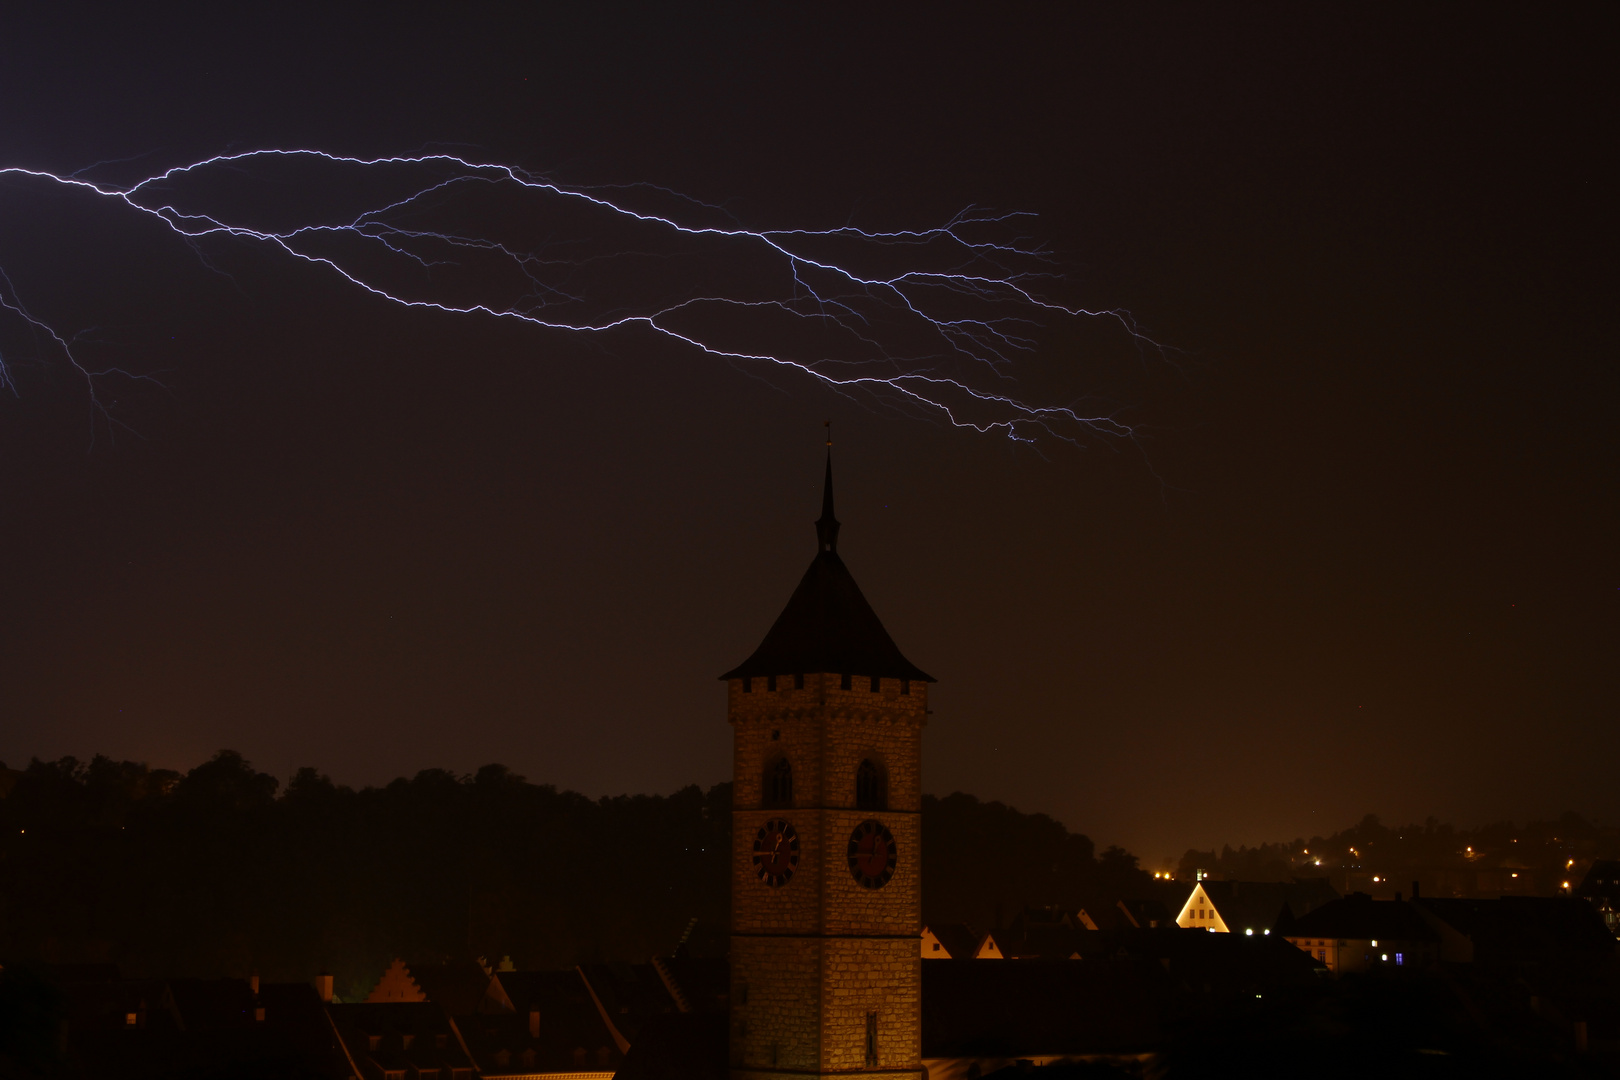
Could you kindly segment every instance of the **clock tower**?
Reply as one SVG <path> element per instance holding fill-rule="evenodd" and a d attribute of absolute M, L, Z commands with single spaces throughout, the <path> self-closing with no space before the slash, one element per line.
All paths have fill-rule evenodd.
<path fill-rule="evenodd" d="M 722 677 L 728 683 L 728 716 L 734 730 L 730 1056 L 732 1080 L 817 1076 L 920 1078 L 920 753 L 930 676 L 909 662 L 892 641 L 839 555 L 829 452 L 816 556 L 784 609 L 752 656 Z"/>

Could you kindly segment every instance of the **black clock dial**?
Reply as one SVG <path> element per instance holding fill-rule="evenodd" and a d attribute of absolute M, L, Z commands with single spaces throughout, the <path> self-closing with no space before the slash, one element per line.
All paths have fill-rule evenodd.
<path fill-rule="evenodd" d="M 890 830 L 879 821 L 868 820 L 858 825 L 851 835 L 848 846 L 848 864 L 853 877 L 865 888 L 874 889 L 884 887 L 893 876 L 897 863 L 897 846 Z"/>
<path fill-rule="evenodd" d="M 799 859 L 800 841 L 792 825 L 784 819 L 771 819 L 758 829 L 754 845 L 752 859 L 756 876 L 771 888 L 779 887 L 791 879 Z"/>

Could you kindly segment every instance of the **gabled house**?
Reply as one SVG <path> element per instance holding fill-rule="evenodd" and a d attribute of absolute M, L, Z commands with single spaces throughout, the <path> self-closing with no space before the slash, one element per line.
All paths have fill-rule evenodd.
<path fill-rule="evenodd" d="M 923 959 L 965 959 L 974 957 L 982 940 L 966 923 L 948 923 L 924 927 L 921 936 L 921 954 Z"/>
<path fill-rule="evenodd" d="M 1287 917 L 1279 922 L 1276 932 L 1337 975 L 1349 972 L 1432 965 L 1440 959 L 1441 936 L 1414 902 L 1376 900 L 1364 893 L 1353 893 L 1347 897 L 1332 901 L 1298 918 Z"/>
<path fill-rule="evenodd" d="M 1158 963 L 1125 958 L 1090 963 L 922 964 L 922 1055 L 925 1074 L 933 1080 L 966 1080 L 1006 1069 L 1037 1067 L 1061 1062 L 1076 1066 L 1084 1062 L 1099 1075 L 1110 1064 L 1133 1076 L 1164 1036 L 1164 1005 L 1172 990 L 1170 977 Z"/>
<path fill-rule="evenodd" d="M 401 959 L 394 959 L 364 1000 L 370 1004 L 435 1002 L 452 1018 L 480 1012 L 509 1012 L 513 1009 L 490 970 L 473 961 L 432 964 L 411 964 Z"/>
<path fill-rule="evenodd" d="M 409 975 L 427 999 L 437 1003 L 453 1018 L 480 1013 L 512 1012 L 512 1007 L 490 971 L 472 960 L 442 964 L 424 965 L 409 965 Z"/>
<path fill-rule="evenodd" d="M 1080 959 L 1080 934 L 1070 913 L 1061 907 L 1026 907 L 1015 919 L 1006 934 L 996 934 L 996 942 L 1004 948 L 1004 958 L 1058 960 Z"/>
<path fill-rule="evenodd" d="M 1504 896 L 1496 899 L 1428 898 L 1413 901 L 1411 906 L 1426 914 L 1441 938 L 1441 959 L 1450 962 L 1474 962 L 1515 967 L 1549 961 L 1563 961 L 1574 957 L 1615 958 L 1618 949 L 1599 911 L 1580 898 Z"/>
<path fill-rule="evenodd" d="M 1174 920 L 1179 927 L 1262 937 L 1271 932 L 1286 908 L 1292 916 L 1301 916 L 1339 897 L 1324 878 L 1296 878 L 1289 882 L 1250 882 L 1202 880 L 1195 884 Z"/>
<path fill-rule="evenodd" d="M 1137 929 L 1148 929 L 1173 925 L 1171 914 L 1163 902 L 1155 899 L 1133 898 L 1118 901 L 1116 906 Z"/>
<path fill-rule="evenodd" d="M 436 1003 L 392 1001 L 374 1003 L 334 1004 L 324 1007 L 360 1080 L 474 1080 L 477 1068 L 446 1012 Z"/>
<path fill-rule="evenodd" d="M 1078 923 L 1086 929 L 1096 931 L 1151 928 L 1171 925 L 1173 921 L 1168 910 L 1159 901 L 1143 899 L 1119 900 L 1113 907 L 1081 908 L 1077 914 Z"/>
<path fill-rule="evenodd" d="M 654 958 L 653 963 L 680 1011 L 701 1013 L 726 1012 L 729 1005 L 730 983 L 730 966 L 726 955 L 710 956 L 678 955 Z"/>
<path fill-rule="evenodd" d="M 1098 906 L 1077 910 L 1076 918 L 1079 925 L 1087 930 L 1106 932 L 1122 930 L 1135 924 L 1125 910 L 1117 906 Z"/>
<path fill-rule="evenodd" d="M 457 1025 L 483 1077 L 570 1077 L 576 1080 L 613 1074 L 624 1055 L 577 968 L 552 971 L 495 972 L 500 995 L 513 1004 L 511 1012 L 482 1012 L 458 1018 Z"/>
<path fill-rule="evenodd" d="M 396 958 L 384 972 L 365 999 L 365 1003 L 409 1002 L 414 1003 L 426 1002 L 428 998 L 412 974 L 409 967 L 403 959 Z"/>
<path fill-rule="evenodd" d="M 1578 887 L 1573 891 L 1573 895 L 1590 903 L 1602 918 L 1610 933 L 1620 938 L 1620 860 L 1599 860 L 1594 862 Z"/>

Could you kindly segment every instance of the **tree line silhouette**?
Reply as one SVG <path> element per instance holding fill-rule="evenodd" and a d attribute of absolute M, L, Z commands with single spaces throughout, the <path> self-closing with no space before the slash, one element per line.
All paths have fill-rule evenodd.
<path fill-rule="evenodd" d="M 1388 826 L 1372 813 L 1353 826 L 1329 835 L 1219 850 L 1188 850 L 1178 863 L 1178 878 L 1191 881 L 1200 869 L 1217 877 L 1250 881 L 1284 881 L 1296 876 L 1325 876 L 1341 891 L 1376 888 L 1375 883 L 1406 890 L 1415 880 L 1428 895 L 1487 896 L 1518 892 L 1558 896 L 1577 884 L 1594 860 L 1620 857 L 1620 829 L 1568 811 L 1556 819 L 1528 821 L 1521 826 L 1511 821 L 1496 821 L 1472 828 L 1458 828 L 1430 816 L 1422 823 Z"/>
<path fill-rule="evenodd" d="M 341 996 L 358 996 L 395 955 L 420 960 L 510 956 L 519 967 L 553 967 L 600 959 L 642 960 L 671 950 L 695 919 L 708 949 L 723 949 L 729 902 L 730 786 L 598 799 L 530 782 L 495 763 L 466 776 L 435 768 L 361 791 L 339 786 L 313 768 L 300 769 L 285 786 L 231 750 L 183 774 L 99 756 L 86 763 L 70 757 L 3 772 L 0 832 L 0 962 L 117 962 L 127 975 L 208 976 L 259 974 L 269 980 L 299 980 L 330 970 Z M 1154 883 L 1128 852 L 1112 847 L 1097 856 L 1091 841 L 1051 818 L 959 793 L 924 800 L 924 921 L 964 921 L 985 930 L 1032 903 L 1075 907 L 1151 893 Z"/>

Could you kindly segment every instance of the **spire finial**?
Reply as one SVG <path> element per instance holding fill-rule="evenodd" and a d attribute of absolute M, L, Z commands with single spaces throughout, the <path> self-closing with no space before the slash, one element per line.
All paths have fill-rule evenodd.
<path fill-rule="evenodd" d="M 816 523 L 819 549 L 825 553 L 835 553 L 840 523 L 835 519 L 834 510 L 831 456 L 830 419 L 823 424 L 827 429 L 827 449 L 822 516 Z"/>

